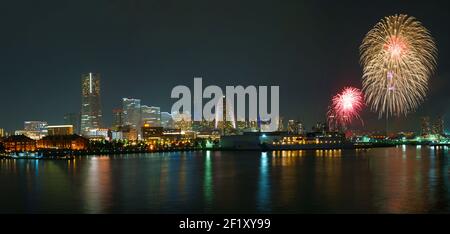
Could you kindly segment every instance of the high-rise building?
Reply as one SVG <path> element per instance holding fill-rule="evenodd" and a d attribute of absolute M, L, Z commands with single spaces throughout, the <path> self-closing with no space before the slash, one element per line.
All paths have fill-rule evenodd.
<path fill-rule="evenodd" d="M 427 115 L 426 117 L 422 117 L 421 120 L 421 130 L 423 136 L 431 134 L 430 118 Z"/>
<path fill-rule="evenodd" d="M 123 114 L 123 110 L 119 108 L 115 108 L 117 109 L 113 109 L 113 118 L 112 129 L 117 131 L 121 129 L 121 128 L 124 124 L 124 122 L 123 118 L 124 118 Z"/>
<path fill-rule="evenodd" d="M 222 114 L 222 120 L 219 120 L 218 116 L 217 114 L 216 117 L 216 128 L 220 130 L 221 135 L 228 135 L 234 132 L 235 128 L 236 130 L 235 116 L 231 105 L 226 102 L 226 97 L 224 96 L 223 95 L 222 104 L 217 106 L 221 112 L 217 111 L 218 115 L 220 113 Z"/>
<path fill-rule="evenodd" d="M 68 113 L 64 115 L 64 125 L 72 125 L 73 127 L 73 133 L 78 134 L 80 133 L 80 114 L 78 113 Z"/>
<path fill-rule="evenodd" d="M 287 127 L 288 133 L 292 134 L 296 134 L 298 130 L 298 126 L 297 121 L 293 120 L 289 120 L 288 122 L 288 126 Z"/>
<path fill-rule="evenodd" d="M 100 97 L 100 74 L 96 73 L 87 73 L 82 75 L 81 83 L 82 87 L 82 96 L 81 119 L 81 128 L 80 130 L 83 135 L 87 135 L 90 129 L 96 129 L 102 127 L 102 115 Z"/>
<path fill-rule="evenodd" d="M 140 133 L 141 121 L 141 100 L 139 99 L 128 98 L 124 98 L 122 99 L 123 111 L 123 119 L 124 125 L 127 125 L 136 130 Z"/>
<path fill-rule="evenodd" d="M 305 134 L 305 130 L 302 122 L 298 121 L 297 124 L 297 134 L 301 135 Z"/>
<path fill-rule="evenodd" d="M 6 135 L 5 130 L 2 128 L 0 128 L 0 138 L 7 136 Z"/>
<path fill-rule="evenodd" d="M 161 112 L 161 126 L 164 128 L 173 128 L 173 120 L 172 115 L 168 112 Z"/>
<path fill-rule="evenodd" d="M 141 120 L 142 124 L 141 126 L 145 124 L 149 124 L 152 127 L 160 127 L 161 125 L 161 116 L 160 107 L 158 107 L 142 105 L 141 108 Z"/>
<path fill-rule="evenodd" d="M 444 129 L 444 121 L 442 117 L 439 117 L 436 121 L 434 125 L 433 126 L 433 132 L 434 134 L 443 135 L 445 134 Z"/>

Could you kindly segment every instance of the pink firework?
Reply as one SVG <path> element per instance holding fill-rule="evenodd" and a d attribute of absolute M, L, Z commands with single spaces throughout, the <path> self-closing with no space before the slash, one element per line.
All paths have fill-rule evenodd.
<path fill-rule="evenodd" d="M 359 114 L 362 109 L 364 105 L 363 96 L 362 92 L 358 89 L 353 87 L 345 87 L 341 93 L 339 93 L 332 98 L 332 103 L 329 108 L 328 115 L 328 120 L 330 127 L 338 128 L 340 126 L 344 128 L 348 124 L 350 124 L 353 120 L 358 119 L 362 121 Z"/>

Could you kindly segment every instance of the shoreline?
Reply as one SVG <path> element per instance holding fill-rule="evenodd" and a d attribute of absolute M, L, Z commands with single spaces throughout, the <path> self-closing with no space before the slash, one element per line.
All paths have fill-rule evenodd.
<path fill-rule="evenodd" d="M 38 150 L 33 152 L 40 152 L 43 154 L 43 158 L 23 157 L 14 157 L 7 155 L 8 153 L 0 153 L 0 159 L 40 159 L 53 160 L 72 159 L 76 156 L 112 155 L 138 154 L 151 153 L 178 152 L 201 151 L 222 151 L 227 152 L 231 151 L 244 152 L 263 152 L 286 151 L 305 151 L 328 150 L 351 150 L 395 147 L 400 145 L 419 146 L 427 146 L 434 147 L 449 146 L 447 145 L 416 144 L 363 144 L 361 145 L 354 145 L 351 147 L 331 147 L 297 148 L 293 147 L 267 148 L 262 147 L 258 148 L 207 148 L 209 149 L 201 148 L 168 149 L 156 150 L 133 150 L 121 151 L 115 150 L 103 151 L 99 150 L 83 151 L 59 150 Z"/>

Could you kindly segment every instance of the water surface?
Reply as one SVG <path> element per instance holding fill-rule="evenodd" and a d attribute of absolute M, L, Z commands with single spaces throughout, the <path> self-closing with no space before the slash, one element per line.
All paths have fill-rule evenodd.
<path fill-rule="evenodd" d="M 366 150 L 297 151 L 257 152 L 221 152 L 213 151 L 160 153 L 79 157 L 74 160 L 0 160 L 0 213 L 450 213 L 450 173 L 448 148 L 400 146 L 392 148 L 381 148 Z"/>

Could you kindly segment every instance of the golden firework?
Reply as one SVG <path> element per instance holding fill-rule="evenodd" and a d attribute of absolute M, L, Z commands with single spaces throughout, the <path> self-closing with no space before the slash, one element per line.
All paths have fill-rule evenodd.
<path fill-rule="evenodd" d="M 413 17 L 402 14 L 386 17 L 376 24 L 374 28 L 368 32 L 360 47 L 361 57 L 361 63 L 363 67 L 363 90 L 367 104 L 375 111 L 379 112 L 379 117 L 392 115 L 396 116 L 405 115 L 415 110 L 423 101 L 428 90 L 428 82 L 436 67 L 437 51 L 435 43 L 429 31 L 418 21 Z"/>

